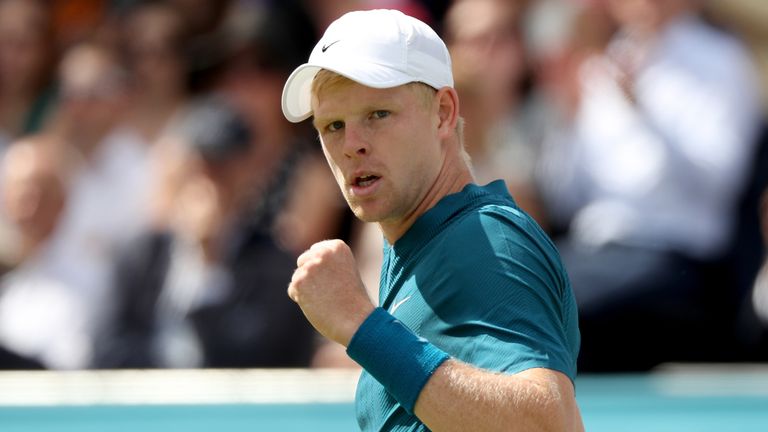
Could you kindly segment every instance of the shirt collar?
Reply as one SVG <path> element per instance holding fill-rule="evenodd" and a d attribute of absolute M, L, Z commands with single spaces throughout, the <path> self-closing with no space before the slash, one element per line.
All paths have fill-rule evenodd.
<path fill-rule="evenodd" d="M 397 255 L 406 255 L 419 249 L 454 220 L 457 215 L 486 204 L 495 204 L 514 205 L 514 201 L 509 193 L 504 180 L 496 180 L 483 187 L 472 183 L 468 184 L 459 192 L 445 196 L 434 206 L 421 215 L 401 238 L 392 245 L 385 242 L 386 247 L 392 248 Z"/>

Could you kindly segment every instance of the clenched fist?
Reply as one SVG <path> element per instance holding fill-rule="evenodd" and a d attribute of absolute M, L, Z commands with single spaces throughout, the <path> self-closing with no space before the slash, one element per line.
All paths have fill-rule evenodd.
<path fill-rule="evenodd" d="M 354 257 L 349 247 L 342 240 L 327 240 L 315 244 L 298 258 L 297 266 L 288 289 L 288 296 L 298 304 L 309 321 L 320 333 L 330 339 L 347 346 L 358 328 L 374 308 L 359 274 Z"/>

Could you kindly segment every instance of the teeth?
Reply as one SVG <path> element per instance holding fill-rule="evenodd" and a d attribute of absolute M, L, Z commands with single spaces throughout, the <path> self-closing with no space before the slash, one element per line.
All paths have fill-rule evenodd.
<path fill-rule="evenodd" d="M 373 183 L 379 177 L 368 175 L 367 176 L 363 176 L 358 178 L 357 181 L 357 185 L 360 186 L 365 187 Z"/>

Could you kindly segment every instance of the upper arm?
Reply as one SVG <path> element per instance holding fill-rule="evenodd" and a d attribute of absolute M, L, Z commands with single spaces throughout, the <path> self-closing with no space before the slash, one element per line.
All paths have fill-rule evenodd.
<path fill-rule="evenodd" d="M 570 379 L 562 373 L 544 368 L 536 368 L 513 374 L 502 374 L 479 369 L 455 360 L 448 360 L 437 369 L 420 394 L 415 407 L 415 414 L 434 431 L 554 431 L 583 432 L 583 426 Z"/>
<path fill-rule="evenodd" d="M 573 431 L 583 431 L 583 424 L 578 407 L 576 402 L 574 385 L 568 376 L 560 372 L 549 369 L 541 368 L 534 368 L 515 374 L 519 378 L 529 380 L 543 387 L 543 391 L 554 403 L 548 406 L 547 413 L 557 418 L 557 423 L 562 426 L 562 430 Z"/>

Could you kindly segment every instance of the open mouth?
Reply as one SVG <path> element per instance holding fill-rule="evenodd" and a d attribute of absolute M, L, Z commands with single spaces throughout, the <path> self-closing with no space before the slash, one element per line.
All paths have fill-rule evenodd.
<path fill-rule="evenodd" d="M 373 175 L 366 175 L 364 176 L 360 176 L 355 178 L 353 184 L 354 186 L 359 187 L 366 187 L 371 185 L 377 181 L 380 177 Z"/>

